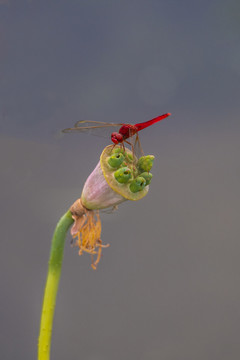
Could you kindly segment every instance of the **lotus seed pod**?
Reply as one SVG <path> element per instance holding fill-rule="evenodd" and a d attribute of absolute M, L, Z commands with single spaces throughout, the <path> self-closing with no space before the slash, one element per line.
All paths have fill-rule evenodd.
<path fill-rule="evenodd" d="M 124 155 L 121 153 L 114 153 L 113 155 L 109 157 L 108 162 L 109 165 L 113 168 L 119 168 L 122 163 L 123 163 L 124 159 Z"/>
<path fill-rule="evenodd" d="M 103 151 L 100 157 L 100 161 L 95 168 L 86 181 L 82 191 L 81 200 L 82 204 L 86 209 L 93 210 L 102 209 L 117 205 L 126 200 L 132 200 L 134 201 L 139 200 L 145 196 L 149 190 L 148 186 L 143 187 L 143 189 L 133 193 L 130 189 L 130 185 L 134 176 L 136 178 L 140 175 L 137 169 L 133 166 L 133 162 L 137 162 L 137 158 L 133 158 L 131 150 L 117 146 L 113 149 L 113 145 L 108 145 Z M 120 159 L 124 158 L 123 162 L 117 170 L 109 164 L 109 159 L 117 154 L 121 155 Z M 123 173 L 122 178 L 120 175 L 121 171 Z M 120 178 L 126 179 L 121 182 Z M 124 182 L 127 178 L 127 182 Z"/>
<path fill-rule="evenodd" d="M 146 185 L 146 181 L 144 177 L 140 176 L 139 176 L 131 182 L 130 187 L 131 192 L 136 193 L 142 190 L 145 186 Z"/>
<path fill-rule="evenodd" d="M 144 172 L 140 174 L 140 176 L 145 178 L 146 182 L 146 185 L 149 185 L 151 183 L 152 175 L 150 172 Z"/>
<path fill-rule="evenodd" d="M 139 159 L 137 163 L 137 168 L 138 166 L 139 171 L 144 172 L 149 172 L 151 169 L 153 164 L 154 158 L 154 156 L 152 155 L 146 155 L 148 156 L 143 156 L 140 158 Z"/>

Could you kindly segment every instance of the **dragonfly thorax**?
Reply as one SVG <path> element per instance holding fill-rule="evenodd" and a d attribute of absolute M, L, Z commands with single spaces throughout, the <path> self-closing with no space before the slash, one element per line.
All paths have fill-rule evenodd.
<path fill-rule="evenodd" d="M 132 136 L 137 132 L 137 127 L 136 129 L 135 125 L 129 124 L 125 124 L 124 126 L 123 124 L 119 130 L 119 133 L 122 135 L 123 139 L 124 140 Z"/>

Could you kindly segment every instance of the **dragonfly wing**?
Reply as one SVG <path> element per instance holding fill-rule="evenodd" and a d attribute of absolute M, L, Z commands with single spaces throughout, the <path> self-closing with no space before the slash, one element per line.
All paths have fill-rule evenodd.
<path fill-rule="evenodd" d="M 134 152 L 135 156 L 139 159 L 140 157 L 144 156 L 144 152 L 142 147 L 141 144 L 138 133 L 136 133 L 134 141 Z"/>
<path fill-rule="evenodd" d="M 112 132 L 115 128 L 119 128 L 122 124 L 109 123 L 105 122 L 93 121 L 84 120 L 82 121 L 78 121 L 73 128 L 69 128 L 62 130 L 62 132 L 67 133 L 88 133 L 92 135 L 100 136 L 105 137 L 109 137 L 111 134 L 111 130 L 112 128 Z"/>
<path fill-rule="evenodd" d="M 139 137 L 138 132 L 137 132 L 128 139 L 131 145 L 131 146 L 134 156 L 138 157 L 136 158 L 138 159 L 142 156 L 144 156 L 144 154 L 140 141 Z"/>
<path fill-rule="evenodd" d="M 76 122 L 74 126 L 75 127 L 88 127 L 99 126 L 99 127 L 103 126 L 108 127 L 115 126 L 119 126 L 120 124 L 105 122 L 96 121 L 86 120 L 82 120 L 77 122 Z"/>

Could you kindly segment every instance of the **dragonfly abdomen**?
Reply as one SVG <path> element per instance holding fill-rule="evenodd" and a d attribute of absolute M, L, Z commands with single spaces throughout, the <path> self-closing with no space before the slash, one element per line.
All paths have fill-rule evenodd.
<path fill-rule="evenodd" d="M 135 125 L 136 129 L 137 127 L 137 131 L 139 131 L 149 126 L 153 125 L 153 124 L 162 120 L 171 115 L 170 113 L 167 113 L 162 115 L 145 122 L 140 123 L 136 124 Z"/>

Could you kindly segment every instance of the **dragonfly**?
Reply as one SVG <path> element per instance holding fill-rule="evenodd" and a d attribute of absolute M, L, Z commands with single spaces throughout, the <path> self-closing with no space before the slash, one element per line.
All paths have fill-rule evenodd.
<path fill-rule="evenodd" d="M 116 127 L 120 129 L 111 133 L 111 140 L 113 143 L 113 147 L 117 145 L 124 147 L 124 143 L 131 145 L 133 155 L 135 155 L 137 151 L 136 150 L 137 147 L 140 148 L 140 152 L 143 153 L 138 134 L 138 132 L 166 118 L 172 114 L 170 113 L 166 113 L 156 117 L 150 120 L 135 124 L 121 123 L 113 123 L 94 121 L 85 120 L 79 121 L 75 124 L 73 128 L 67 128 L 61 131 L 64 133 L 77 133 L 88 132 L 97 134 L 99 130 L 106 132 L 106 130 Z M 132 140 L 135 135 L 136 135 L 134 143 Z"/>

